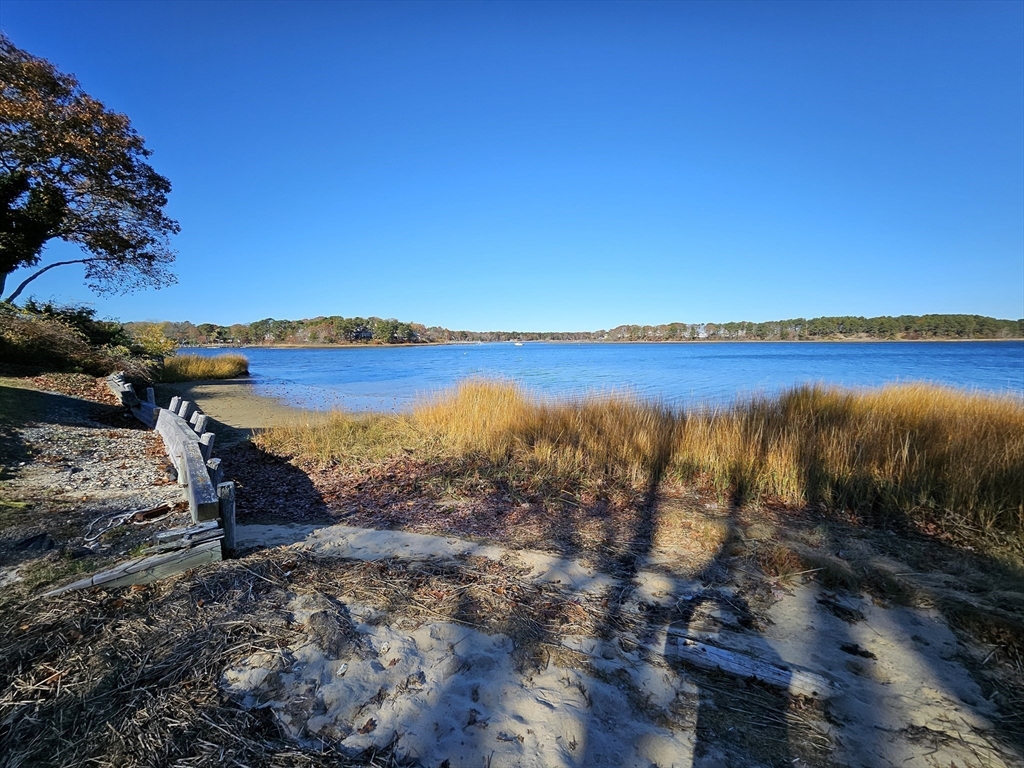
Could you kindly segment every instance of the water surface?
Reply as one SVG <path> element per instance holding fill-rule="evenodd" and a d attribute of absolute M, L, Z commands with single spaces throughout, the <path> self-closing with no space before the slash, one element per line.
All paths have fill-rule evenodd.
<path fill-rule="evenodd" d="M 759 342 L 595 344 L 525 343 L 458 344 L 438 346 L 293 349 L 252 348 L 195 350 L 200 354 L 213 355 L 235 350 L 247 356 L 256 392 L 307 408 L 342 407 L 349 410 L 407 410 L 416 397 L 447 388 L 468 377 L 512 379 L 545 396 L 570 396 L 610 390 L 628 391 L 675 405 L 724 404 L 753 393 L 774 393 L 799 383 L 820 382 L 855 387 L 874 386 L 895 382 L 926 381 L 958 387 L 1024 396 L 1024 342 L 831 343 Z"/>

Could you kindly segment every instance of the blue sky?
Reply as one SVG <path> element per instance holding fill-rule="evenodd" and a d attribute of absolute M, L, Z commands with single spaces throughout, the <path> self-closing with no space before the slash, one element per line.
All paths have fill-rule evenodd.
<path fill-rule="evenodd" d="M 130 117 L 153 153 L 151 164 L 174 183 L 169 212 L 183 227 L 174 241 L 178 286 L 101 298 L 86 290 L 78 267 L 55 268 L 28 291 L 41 299 L 92 303 L 104 317 L 226 323 L 330 315 L 374 315 L 465 329 L 593 330 L 622 324 L 773 319 L 830 314 L 976 313 L 1011 318 L 1024 317 L 1024 3 L 621 3 L 38 2 L 2 0 L 0 26 L 15 44 L 77 75 L 87 92 Z M 51 241 L 47 259 L 67 258 L 75 249 Z"/>

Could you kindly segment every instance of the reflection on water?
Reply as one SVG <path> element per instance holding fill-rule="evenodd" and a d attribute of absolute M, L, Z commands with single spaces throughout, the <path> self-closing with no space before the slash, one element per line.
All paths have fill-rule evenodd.
<path fill-rule="evenodd" d="M 388 348 L 288 349 L 247 348 L 240 351 L 248 357 L 257 391 L 308 408 L 342 407 L 348 410 L 407 410 L 417 396 L 441 390 L 469 377 L 503 378 L 517 381 L 536 393 L 559 397 L 614 390 L 624 391 L 676 405 L 725 404 L 750 393 L 773 393 L 798 383 L 821 382 L 853 386 L 873 386 L 893 382 L 922 381 L 1024 396 L 1024 342 L 844 343 L 732 343 L 630 344 L 500 343 Z M 236 350 L 212 349 L 195 351 L 210 355 Z"/>

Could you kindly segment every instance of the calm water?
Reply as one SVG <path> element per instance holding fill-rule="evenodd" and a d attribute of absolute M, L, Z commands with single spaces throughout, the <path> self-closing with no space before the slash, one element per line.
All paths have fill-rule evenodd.
<path fill-rule="evenodd" d="M 406 410 L 417 396 L 444 389 L 468 377 L 510 378 L 543 395 L 563 396 L 610 390 L 628 391 L 682 406 L 706 403 L 726 403 L 755 392 L 771 393 L 803 382 L 823 382 L 855 387 L 895 382 L 922 381 L 1024 396 L 1024 342 L 834 343 L 741 343 L 621 344 L 504 343 L 392 348 L 292 349 L 249 348 L 237 350 L 249 358 L 251 375 L 258 392 L 311 408 L 343 407 L 349 410 Z M 210 349 L 197 351 L 208 356 L 234 350 Z"/>

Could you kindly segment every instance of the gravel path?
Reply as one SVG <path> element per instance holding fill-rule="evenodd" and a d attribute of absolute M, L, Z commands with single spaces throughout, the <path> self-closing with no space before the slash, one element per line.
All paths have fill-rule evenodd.
<path fill-rule="evenodd" d="M 80 398 L 4 387 L 7 395 L 29 399 L 30 414 L 40 418 L 5 428 L 0 487 L 0 584 L 21 581 L 26 570 L 38 579 L 57 580 L 66 573 L 84 572 L 126 554 L 151 535 L 157 526 L 185 525 L 189 519 L 183 489 L 177 485 L 159 437 L 125 416 L 118 407 Z M 127 523 L 104 531 L 121 513 L 154 507 L 169 504 L 174 511 L 157 520 L 138 525 Z"/>

